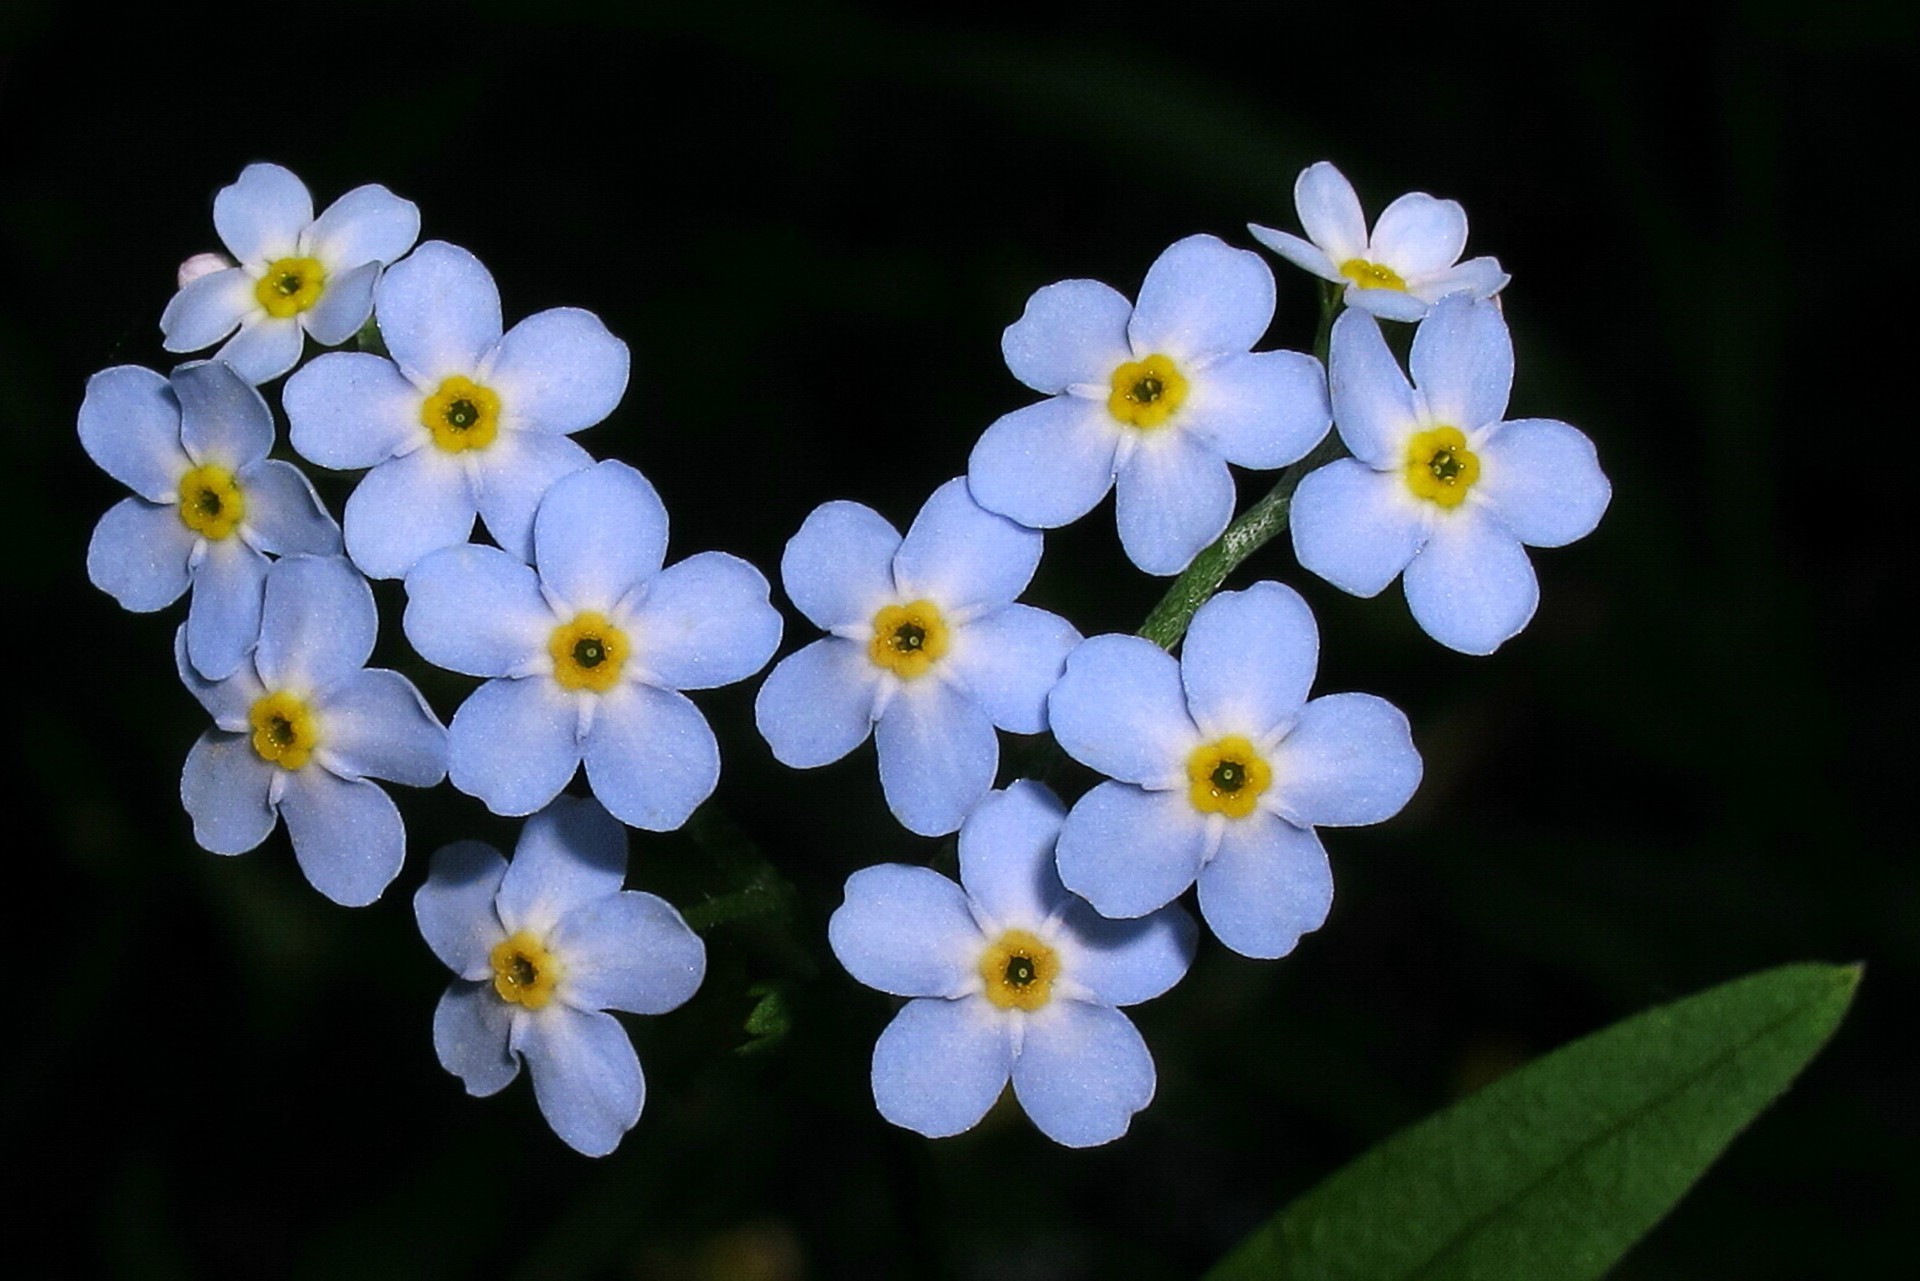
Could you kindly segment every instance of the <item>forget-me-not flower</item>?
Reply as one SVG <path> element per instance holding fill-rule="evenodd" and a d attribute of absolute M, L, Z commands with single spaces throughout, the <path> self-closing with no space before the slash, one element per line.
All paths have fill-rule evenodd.
<path fill-rule="evenodd" d="M 560 479 L 547 493 L 534 520 L 532 567 L 498 548 L 464 543 L 425 556 L 408 576 L 404 632 L 421 656 L 445 668 L 488 679 L 457 711 L 450 726 L 450 780 L 501 815 L 530 815 L 558 795 L 583 761 L 593 793 L 622 822 L 652 830 L 676 829 L 713 790 L 719 777 L 719 748 L 704 716 L 680 690 L 711 688 L 744 679 L 764 666 L 778 645 L 782 625 L 764 577 L 747 562 L 720 552 L 700 553 L 663 569 L 668 530 L 667 511 L 649 481 L 626 464 L 608 461 Z"/>
<path fill-rule="evenodd" d="M 1458 262 L 1467 240 L 1467 219 L 1461 204 L 1417 192 L 1401 195 L 1384 210 L 1370 234 L 1355 190 L 1337 168 L 1324 160 L 1302 171 L 1295 184 L 1295 204 L 1307 239 L 1251 223 L 1249 232 L 1264 245 L 1302 269 L 1345 287 L 1345 304 L 1384 318 L 1405 321 L 1420 320 L 1442 296 L 1461 290 L 1483 299 L 1501 290 L 1511 279 L 1491 256 Z"/>
<path fill-rule="evenodd" d="M 992 786 L 1000 756 L 995 726 L 1017 733 L 1038 733 L 1046 728 L 1045 696 L 1080 634 L 1059 616 L 1014 602 L 1039 566 L 1042 535 L 978 506 L 958 477 L 932 494 L 904 538 L 874 510 L 845 500 L 824 504 L 809 515 L 782 555 L 782 578 L 789 597 L 808 619 L 831 634 L 784 659 L 769 676 L 756 699 L 756 723 L 778 760 L 795 768 L 812 768 L 838 760 L 874 733 L 882 788 L 891 811 L 906 828 L 923 836 L 951 833 Z"/>
<path fill-rule="evenodd" d="M 155 612 L 193 588 L 185 632 L 187 654 L 201 676 L 218 680 L 235 672 L 258 637 L 268 554 L 338 553 L 342 535 L 304 475 L 292 464 L 267 458 L 275 434 L 270 410 L 261 395 L 221 361 L 184 363 L 168 379 L 140 366 L 116 366 L 90 378 L 77 423 L 83 448 L 101 468 L 136 492 L 106 512 L 93 533 L 87 558 L 89 579 L 130 611 Z"/>
<path fill-rule="evenodd" d="M 255 163 L 215 196 L 215 228 L 238 264 L 196 273 L 170 301 L 160 320 L 166 351 L 197 351 L 234 334 L 216 354 L 251 383 L 262 383 L 288 371 L 300 360 L 304 334 L 329 347 L 347 341 L 364 325 L 372 310 L 375 285 L 384 265 L 399 259 L 413 244 L 421 227 L 418 207 L 374 183 L 351 190 L 315 219 L 309 190 L 293 173 L 275 164 Z"/>
<path fill-rule="evenodd" d="M 1317 667 L 1318 632 L 1306 603 L 1288 586 L 1266 582 L 1211 598 L 1193 616 L 1179 661 L 1143 637 L 1103 634 L 1076 648 L 1049 699 L 1053 730 L 1063 750 L 1108 777 L 1075 804 L 1059 840 L 1058 865 L 1062 881 L 1106 916 L 1126 918 L 1153 912 L 1198 881 L 1200 912 L 1223 944 L 1244 955 L 1271 959 L 1290 952 L 1302 934 L 1322 925 L 1332 902 L 1331 872 L 1315 827 L 1379 823 L 1399 811 L 1413 793 L 1422 771 L 1405 715 L 1381 698 L 1357 692 L 1306 698 Z"/>
<path fill-rule="evenodd" d="M 1456 294 L 1441 300 L 1413 336 L 1408 382 L 1370 315 L 1349 311 L 1335 323 L 1331 341 L 1332 393 L 1340 434 L 1353 454 L 1307 475 L 1294 497 L 1290 520 L 1299 563 L 1349 593 L 1373 597 L 1404 571 L 1404 592 L 1415 620 L 1435 640 L 1462 653 L 1487 654 L 1525 627 L 1538 605 L 1538 582 L 1523 546 L 1561 546 L 1592 532 L 1610 501 L 1610 488 L 1589 438 L 1563 421 L 1540 419 L 1504 420 L 1513 370 L 1513 353 L 1506 322 L 1495 304 Z"/>
<path fill-rule="evenodd" d="M 867 867 L 848 879 L 845 901 L 829 921 L 829 939 L 836 956 L 856 980 L 909 999 L 875 1044 L 871 1081 L 878 1110 L 888 1121 L 934 1138 L 955 1134 L 975 1126 L 1011 1080 L 1022 1109 L 1049 1138 L 1073 1148 L 1105 1143 L 1120 1137 L 1155 1093 L 1155 1067 L 1141 1035 L 1119 1008 L 1159 996 L 1183 978 L 1194 953 L 1197 929 L 1179 906 L 1167 906 L 1139 920 L 1106 920 L 1063 889 L 1052 865 L 1063 809 L 1048 789 L 1023 779 L 981 801 L 959 832 L 960 885 L 927 868 L 895 864 Z"/>
<path fill-rule="evenodd" d="M 627 832 L 593 801 L 561 797 L 526 822 L 510 863 L 483 842 L 463 841 L 438 850 L 414 902 L 418 924 L 430 948 L 457 976 L 436 1007 L 432 1032 L 439 1061 L 477 1097 L 490 1096 L 510 1084 L 526 1061 L 540 1110 L 558 1137 L 585 1155 L 606 1155 L 638 1120 L 646 1094 L 643 1072 L 626 1032 L 607 1010 L 656 1015 L 679 1007 L 695 993 L 705 973 L 705 947 L 672 906 L 653 894 L 622 890 L 627 862 Z"/>
<path fill-rule="evenodd" d="M 1266 332 L 1275 308 L 1274 278 L 1262 258 L 1206 234 L 1181 240 L 1161 254 L 1145 276 L 1137 305 L 1097 280 L 1067 280 L 1034 293 L 1021 319 L 1006 329 L 1001 347 L 1010 370 L 1022 383 L 1052 398 L 1002 416 L 983 433 L 969 460 L 968 483 L 979 504 L 1032 528 L 1053 528 L 1079 519 L 1114 488 L 1120 541 L 1132 563 L 1150 574 L 1175 575 L 1224 530 L 1232 514 L 1236 493 L 1227 463 L 1258 469 L 1278 468 L 1304 456 L 1325 434 L 1329 421 L 1325 379 L 1319 362 L 1298 352 L 1249 350 Z"/>
<path fill-rule="evenodd" d="M 426 788 L 439 782 L 446 771 L 446 732 L 412 684 L 394 671 L 365 668 L 377 631 L 376 607 L 366 580 L 342 557 L 293 556 L 275 562 L 267 576 L 259 643 L 248 662 L 224 681 L 205 681 L 186 660 L 184 630 L 175 647 L 182 679 L 215 721 L 187 756 L 180 789 L 199 844 L 214 853 L 235 854 L 254 849 L 284 818 L 299 866 L 313 886 L 333 901 L 353 907 L 373 902 L 399 872 L 405 853 L 405 830 L 395 803 L 372 778 Z"/>
<path fill-rule="evenodd" d="M 530 558 L 534 512 L 547 486 L 593 461 L 568 435 L 605 419 L 623 396 L 629 374 L 628 348 L 591 313 L 577 308 L 554 308 L 524 319 L 503 334 L 500 296 L 490 273 L 470 252 L 444 242 L 430 240 L 383 276 L 376 293 L 376 317 L 392 360 L 368 353 L 329 353 L 290 378 L 284 394 L 293 447 L 311 462 L 334 469 L 372 468 L 351 494 L 344 513 L 346 551 L 371 578 L 401 578 L 426 553 L 469 540 L 476 512 L 498 544 L 524 561 Z"/>

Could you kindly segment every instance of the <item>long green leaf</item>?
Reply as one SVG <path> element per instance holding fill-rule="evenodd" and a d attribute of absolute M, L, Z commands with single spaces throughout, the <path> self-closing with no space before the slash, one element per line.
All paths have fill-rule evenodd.
<path fill-rule="evenodd" d="M 1208 1275 L 1207 1281 L 1403 1281 L 1451 1278 L 1575 1281 L 1600 1276 L 1682 1196 L 1741 1129 L 1779 1095 L 1833 1033 L 1848 1007 L 1860 976 L 1859 968 L 1803 964 L 1762 972 L 1651 1010 L 1563 1047 L 1375 1146 L 1257 1230 Z"/>

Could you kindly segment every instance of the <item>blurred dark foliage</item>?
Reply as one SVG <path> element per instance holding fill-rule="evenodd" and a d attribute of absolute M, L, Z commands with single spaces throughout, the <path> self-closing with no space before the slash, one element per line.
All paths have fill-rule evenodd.
<path fill-rule="evenodd" d="M 1654 24 L 1617 5 L 1505 3 L 1406 18 L 1336 6 L 1051 7 L 1002 24 L 981 10 L 830 3 L 335 5 L 279 11 L 164 6 L 111 22 L 96 6 L 12 0 L 0 22 L 0 420 L 9 444 L 4 521 L 13 677 L 5 725 L 23 826 L 11 840 L 7 1137 L 17 1277 L 1192 1277 L 1278 1206 L 1375 1140 L 1522 1060 L 1651 1003 L 1789 959 L 1867 962 L 1860 1003 L 1828 1053 L 1618 1272 L 1629 1278 L 1872 1276 L 1904 1241 L 1917 1137 L 1913 1062 L 1896 1054 L 1920 976 L 1907 740 L 1911 657 L 1892 608 L 1909 554 L 1910 424 L 1890 342 L 1910 291 L 1895 123 L 1915 69 L 1910 16 L 1851 4 L 1705 7 Z M 1329 834 L 1340 894 L 1330 924 L 1282 963 L 1251 963 L 1207 943 L 1187 983 L 1137 1013 L 1160 1066 L 1159 1097 L 1121 1143 L 1062 1152 L 1004 1107 L 970 1136 L 933 1144 L 881 1122 L 866 1091 L 867 1054 L 890 1009 L 831 962 L 823 925 L 854 868 L 940 854 L 886 816 L 868 749 L 812 774 L 778 768 L 751 727 L 752 684 L 702 697 L 727 760 L 716 803 L 797 887 L 792 931 L 717 926 L 706 988 L 678 1013 L 630 1022 L 651 1082 L 646 1115 L 613 1158 L 577 1159 L 544 1129 L 526 1085 L 474 1102 L 434 1062 L 427 1023 L 444 975 L 413 930 L 410 901 L 428 850 L 473 835 L 509 849 L 517 828 L 450 789 L 400 795 L 414 851 L 400 881 L 371 909 L 336 909 L 301 881 L 282 833 L 237 860 L 197 850 L 176 795 L 179 766 L 204 719 L 171 670 L 178 611 L 129 616 L 84 581 L 88 532 L 120 490 L 79 451 L 72 423 L 88 373 L 123 361 L 167 368 L 156 323 L 181 258 L 214 247 L 210 195 L 256 158 L 287 164 L 326 201 L 373 180 L 419 202 L 426 228 L 490 264 L 512 318 L 564 303 L 593 309 L 632 346 L 636 371 L 622 409 L 581 443 L 644 469 L 674 514 L 674 555 L 723 547 L 776 574 L 782 543 L 819 501 L 854 497 L 904 524 L 992 418 L 1031 399 L 1001 365 L 997 336 L 1037 286 L 1079 275 L 1131 290 L 1165 244 L 1199 230 L 1248 246 L 1246 220 L 1293 227 L 1292 177 L 1319 158 L 1340 163 L 1372 211 L 1410 188 L 1463 200 L 1475 251 L 1503 259 L 1519 363 L 1513 413 L 1568 419 L 1596 439 L 1616 497 L 1595 537 L 1536 557 L 1545 601 L 1529 630 L 1489 661 L 1453 656 L 1417 633 L 1396 593 L 1357 602 L 1302 574 L 1279 543 L 1241 570 L 1298 585 L 1323 621 L 1323 690 L 1373 689 L 1409 710 L 1430 771 L 1411 809 L 1385 827 Z M 1094 631 L 1132 629 L 1160 590 L 1119 556 L 1108 506 L 1053 539 L 1030 597 Z M 632 882 L 687 906 L 729 889 L 729 872 L 685 835 L 636 835 Z M 446 717 L 468 685 L 409 658 L 388 584 L 380 660 L 413 673 Z M 1305 346 L 1315 313 L 1309 282 L 1279 263 L 1281 306 L 1268 345 Z M 766 983 L 782 985 L 792 1031 L 739 1055 Z M 350 478 L 321 479 L 336 513 Z"/>

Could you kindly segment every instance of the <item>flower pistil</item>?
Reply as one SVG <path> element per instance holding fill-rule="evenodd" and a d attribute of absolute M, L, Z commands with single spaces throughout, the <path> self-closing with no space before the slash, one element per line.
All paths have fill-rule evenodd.
<path fill-rule="evenodd" d="M 253 703 L 249 713 L 249 720 L 253 728 L 252 746 L 260 759 L 289 771 L 299 770 L 306 765 L 319 740 L 317 719 L 305 700 L 285 690 L 268 693 Z"/>
<path fill-rule="evenodd" d="M 184 524 L 198 534 L 212 541 L 223 540 L 231 535 L 244 518 L 246 507 L 244 492 L 230 470 L 217 464 L 207 464 L 189 469 L 179 480 L 179 514 Z"/>
<path fill-rule="evenodd" d="M 923 675 L 947 652 L 950 642 L 950 631 L 937 605 L 932 600 L 922 599 L 909 603 L 884 606 L 874 615 L 867 655 L 873 663 L 903 679 L 912 679 Z"/>
<path fill-rule="evenodd" d="M 489 958 L 494 973 L 493 984 L 495 992 L 503 1000 L 537 1012 L 551 1001 L 556 986 L 566 971 L 557 958 L 531 931 L 522 930 L 494 945 Z"/>
<path fill-rule="evenodd" d="M 1108 402 L 1109 413 L 1121 423 L 1143 430 L 1159 428 L 1178 410 L 1188 395 L 1188 382 L 1176 364 L 1166 355 L 1153 354 L 1140 361 L 1123 363 L 1114 370 Z"/>
<path fill-rule="evenodd" d="M 982 950 L 978 963 L 978 972 L 984 985 L 984 995 L 996 1008 L 1036 1011 L 1050 1002 L 1052 986 L 1060 971 L 1060 960 L 1057 952 L 1029 931 L 1015 928 L 1004 931 Z"/>
<path fill-rule="evenodd" d="M 483 449 L 493 442 L 498 430 L 500 399 L 496 392 L 463 376 L 453 375 L 444 379 L 435 392 L 422 403 L 421 422 L 431 433 L 435 445 L 449 453 Z"/>
<path fill-rule="evenodd" d="M 550 636 L 548 647 L 554 666 L 554 679 L 565 689 L 605 693 L 616 686 L 632 645 L 625 632 L 596 611 L 583 611 L 570 621 L 555 628 Z"/>
<path fill-rule="evenodd" d="M 287 257 L 270 262 L 262 276 L 255 282 L 254 295 L 259 304 L 274 318 L 287 319 L 311 308 L 317 303 L 324 292 L 327 273 L 322 263 L 311 257 Z"/>
<path fill-rule="evenodd" d="M 1443 425 L 1413 435 L 1409 440 L 1404 474 L 1409 489 L 1418 497 L 1450 509 L 1462 504 L 1480 475 L 1479 457 L 1467 448 L 1464 434 L 1458 428 Z"/>
<path fill-rule="evenodd" d="M 1188 757 L 1189 799 L 1194 808 L 1203 813 L 1220 813 L 1230 818 L 1241 819 L 1253 812 L 1258 798 L 1272 783 L 1272 768 L 1246 737 L 1231 735 L 1196 748 Z"/>

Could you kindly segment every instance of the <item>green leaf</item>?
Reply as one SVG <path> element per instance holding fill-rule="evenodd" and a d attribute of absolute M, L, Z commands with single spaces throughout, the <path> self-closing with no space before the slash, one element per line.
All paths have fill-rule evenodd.
<path fill-rule="evenodd" d="M 1374 1147 L 1256 1230 L 1208 1274 L 1207 1280 L 1366 1281 L 1454 1278 L 1577 1281 L 1600 1276 L 1671 1208 L 1742 1128 L 1778 1096 L 1832 1034 L 1847 1010 L 1860 976 L 1859 968 L 1801 964 L 1756 974 L 1646 1012 L 1563 1047 Z"/>

